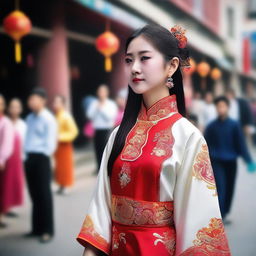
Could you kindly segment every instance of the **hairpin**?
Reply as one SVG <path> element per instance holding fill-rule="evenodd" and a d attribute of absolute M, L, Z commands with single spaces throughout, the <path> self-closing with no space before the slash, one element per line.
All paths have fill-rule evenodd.
<path fill-rule="evenodd" d="M 179 42 L 178 47 L 181 48 L 185 48 L 187 44 L 187 37 L 185 36 L 186 30 L 181 27 L 182 26 L 176 25 L 175 26 L 170 29 L 172 30 L 170 30 L 178 41 Z"/>

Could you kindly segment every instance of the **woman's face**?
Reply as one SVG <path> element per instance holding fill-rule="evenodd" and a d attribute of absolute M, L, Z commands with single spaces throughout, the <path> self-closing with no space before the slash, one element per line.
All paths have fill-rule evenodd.
<path fill-rule="evenodd" d="M 22 106 L 20 101 L 15 99 L 11 101 L 9 105 L 8 111 L 10 116 L 14 118 L 16 118 L 20 116 L 22 112 Z"/>
<path fill-rule="evenodd" d="M 63 99 L 62 101 L 61 97 L 55 97 L 53 103 L 53 109 L 56 113 L 57 112 L 63 109 L 64 108 Z"/>
<path fill-rule="evenodd" d="M 162 87 L 166 82 L 168 75 L 170 75 L 170 71 L 171 65 L 167 65 L 162 54 L 143 36 L 139 36 L 131 41 L 127 49 L 125 59 L 126 67 L 125 71 L 127 76 L 128 76 L 129 84 L 133 91 L 138 94 L 142 94 L 154 89 Z M 172 73 L 176 72 L 174 70 Z"/>

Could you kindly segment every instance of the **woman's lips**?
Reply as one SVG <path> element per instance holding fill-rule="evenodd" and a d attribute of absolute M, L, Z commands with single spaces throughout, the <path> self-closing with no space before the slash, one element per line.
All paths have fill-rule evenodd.
<path fill-rule="evenodd" d="M 134 78 L 132 81 L 135 83 L 137 83 L 144 80 L 145 79 Z"/>

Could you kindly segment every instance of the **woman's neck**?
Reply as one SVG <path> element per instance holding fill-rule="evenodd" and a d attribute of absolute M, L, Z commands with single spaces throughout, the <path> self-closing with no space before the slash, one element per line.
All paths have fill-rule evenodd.
<path fill-rule="evenodd" d="M 10 118 L 12 121 L 14 123 L 18 121 L 19 117 L 10 117 Z"/>
<path fill-rule="evenodd" d="M 143 94 L 143 100 L 145 105 L 148 110 L 153 104 L 161 99 L 170 95 L 169 90 L 166 86 L 166 90 L 164 87 L 162 90 L 156 90 L 152 91 L 152 90 Z"/>

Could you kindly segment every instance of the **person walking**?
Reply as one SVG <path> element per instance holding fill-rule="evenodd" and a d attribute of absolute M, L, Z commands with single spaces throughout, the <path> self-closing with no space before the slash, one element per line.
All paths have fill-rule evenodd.
<path fill-rule="evenodd" d="M 218 117 L 207 126 L 204 135 L 209 147 L 210 156 L 216 182 L 220 207 L 222 218 L 225 219 L 231 208 L 234 191 L 237 172 L 237 160 L 238 156 L 242 156 L 246 163 L 248 171 L 254 171 L 256 167 L 248 150 L 247 147 L 244 134 L 240 125 L 237 121 L 229 117 L 229 111 L 230 101 L 224 96 L 219 96 L 214 101 L 217 111 Z"/>
<path fill-rule="evenodd" d="M 50 241 L 54 234 L 53 203 L 51 188 L 51 169 L 50 158 L 55 151 L 57 143 L 57 124 L 55 118 L 46 107 L 47 94 L 43 88 L 35 88 L 31 93 L 28 100 L 28 105 L 32 112 L 26 119 L 27 127 L 28 127 L 25 142 L 25 147 L 26 157 L 25 166 L 27 182 L 32 204 L 32 231 L 26 235 L 29 237 L 34 236 L 39 236 L 39 240 L 44 243 Z"/>

